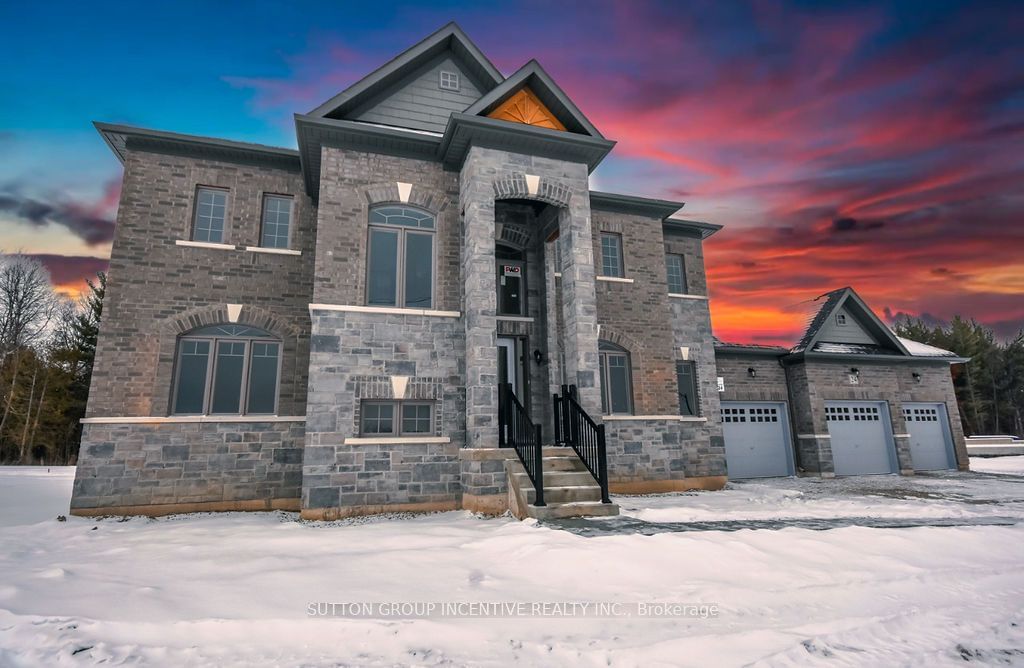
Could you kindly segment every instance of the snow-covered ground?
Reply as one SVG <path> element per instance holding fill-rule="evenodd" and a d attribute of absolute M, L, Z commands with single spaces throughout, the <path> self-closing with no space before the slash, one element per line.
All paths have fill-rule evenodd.
<path fill-rule="evenodd" d="M 973 471 L 990 473 L 1003 473 L 1020 475 L 1024 475 L 1024 456 L 1006 456 L 1002 457 L 975 457 L 971 458 L 971 468 Z"/>
<path fill-rule="evenodd" d="M 586 521 L 611 530 L 582 536 L 578 521 L 561 527 L 507 519 L 481 519 L 464 512 L 322 524 L 303 523 L 286 513 L 200 515 L 124 520 L 52 519 L 67 512 L 72 469 L 0 469 L 0 666 L 195 665 L 252 666 L 533 665 L 542 666 L 919 665 L 1024 664 L 1024 475 L 965 474 L 830 481 L 792 480 L 733 483 L 723 492 L 621 498 L 625 518 Z M 424 618 L 388 618 L 378 607 L 370 618 L 308 615 L 312 603 L 405 602 L 522 602 L 519 616 L 486 618 L 444 616 L 437 610 Z M 618 616 L 537 616 L 531 605 L 558 602 L 619 603 Z M 672 603 L 709 606 L 677 617 L 638 616 L 638 603 Z M 879 528 L 855 525 L 871 517 L 958 525 Z M 799 528 L 799 521 L 840 519 L 854 525 L 824 530 Z M 727 530 L 678 530 L 687 521 L 732 523 Z M 742 525 L 771 519 L 777 528 L 754 530 Z M 665 529 L 647 534 L 635 531 L 629 522 Z"/>

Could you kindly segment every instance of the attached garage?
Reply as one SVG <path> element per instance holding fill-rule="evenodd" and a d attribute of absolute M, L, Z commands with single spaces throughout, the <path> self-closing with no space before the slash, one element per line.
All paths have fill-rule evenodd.
<path fill-rule="evenodd" d="M 825 407 L 835 475 L 889 474 L 897 470 L 895 451 L 892 440 L 889 414 L 885 402 L 858 401 L 854 402 L 826 402 Z"/>
<path fill-rule="evenodd" d="M 911 457 L 914 470 L 921 471 L 946 470 L 956 468 L 952 442 L 944 403 L 903 403 L 903 411 L 910 440 Z"/>
<path fill-rule="evenodd" d="M 728 472 L 730 479 L 786 476 L 794 474 L 792 450 L 790 443 L 786 405 L 780 402 L 727 402 L 722 402 L 722 417 Z"/>

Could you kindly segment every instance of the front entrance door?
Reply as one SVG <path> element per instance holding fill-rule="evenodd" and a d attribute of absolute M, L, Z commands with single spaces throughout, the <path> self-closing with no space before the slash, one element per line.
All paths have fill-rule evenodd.
<path fill-rule="evenodd" d="M 521 382 L 519 367 L 519 343 L 517 339 L 509 337 L 498 337 L 497 341 L 498 347 L 498 384 L 512 384 L 514 394 L 522 401 Z"/>

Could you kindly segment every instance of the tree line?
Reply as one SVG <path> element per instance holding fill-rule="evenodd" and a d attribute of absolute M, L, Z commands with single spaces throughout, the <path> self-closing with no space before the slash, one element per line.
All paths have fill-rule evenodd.
<path fill-rule="evenodd" d="M 1006 343 L 998 342 L 991 329 L 972 319 L 968 320 L 956 315 L 948 325 L 929 325 L 921 320 L 901 319 L 894 324 L 896 335 L 952 351 L 961 357 L 970 358 L 968 363 L 953 366 L 954 386 L 962 423 L 966 435 L 988 434 L 992 435 L 1011 434 L 1024 437 L 1024 329 Z"/>
<path fill-rule="evenodd" d="M 76 461 L 81 434 L 81 419 L 85 413 L 106 283 L 106 275 L 100 272 L 76 301 L 55 293 L 48 273 L 39 261 L 22 255 L 0 255 L 0 464 L 68 464 Z"/>

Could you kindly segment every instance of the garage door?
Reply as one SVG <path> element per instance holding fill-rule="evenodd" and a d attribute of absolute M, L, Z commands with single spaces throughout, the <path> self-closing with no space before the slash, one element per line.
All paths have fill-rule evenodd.
<path fill-rule="evenodd" d="M 909 436 L 913 468 L 920 471 L 955 469 L 955 461 L 944 404 L 939 403 L 903 403 L 903 411 Z"/>
<path fill-rule="evenodd" d="M 729 479 L 784 476 L 793 475 L 792 453 L 788 433 L 785 404 L 769 402 L 722 402 L 722 418 Z"/>
<path fill-rule="evenodd" d="M 884 402 L 826 402 L 826 415 L 836 475 L 885 474 L 895 472 L 895 456 L 888 426 L 889 414 Z"/>

